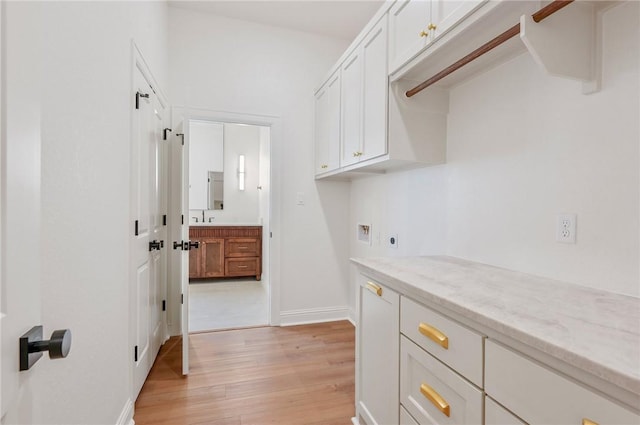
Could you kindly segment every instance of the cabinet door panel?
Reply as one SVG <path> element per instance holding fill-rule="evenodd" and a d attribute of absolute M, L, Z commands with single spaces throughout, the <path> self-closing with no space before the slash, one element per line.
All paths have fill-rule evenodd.
<path fill-rule="evenodd" d="M 221 277 L 225 275 L 224 264 L 224 239 L 220 238 L 203 238 L 200 249 L 203 250 L 202 255 L 203 268 L 202 273 L 202 277 Z"/>
<path fill-rule="evenodd" d="M 328 121 L 327 132 L 328 147 L 327 152 L 328 170 L 331 171 L 340 167 L 340 150 L 341 140 L 340 136 L 341 114 L 341 80 L 339 69 L 329 81 L 327 91 L 328 99 L 326 120 Z"/>
<path fill-rule="evenodd" d="M 361 423 L 372 425 L 396 424 L 399 420 L 398 377 L 399 365 L 398 361 L 399 309 L 399 295 L 393 291 L 374 282 L 361 277 L 360 283 L 358 287 L 358 297 L 359 307 L 357 333 L 357 360 L 358 389 L 357 412 Z M 380 290 L 379 295 L 375 291 L 378 286 Z"/>
<path fill-rule="evenodd" d="M 322 173 L 328 171 L 329 163 L 329 149 L 328 126 L 329 128 L 328 113 L 329 103 L 328 88 L 326 84 L 316 93 L 315 102 L 315 129 L 316 167 L 316 174 Z"/>
<path fill-rule="evenodd" d="M 189 278 L 198 278 L 202 277 L 201 274 L 201 253 L 202 243 L 199 248 L 195 249 L 191 249 L 189 252 Z"/>
<path fill-rule="evenodd" d="M 422 0 L 398 0 L 389 11 L 389 69 L 392 73 L 414 56 L 427 44 L 428 37 L 420 37 L 421 30 L 427 31 L 430 20 L 430 1 Z"/>
<path fill-rule="evenodd" d="M 347 59 L 342 69 L 342 81 L 341 85 L 342 103 L 342 118 L 341 122 L 342 130 L 342 146 L 341 165 L 344 166 L 358 162 L 359 158 L 358 153 L 361 149 L 361 126 L 362 122 L 361 117 L 362 89 L 362 59 L 359 47 Z"/>
<path fill-rule="evenodd" d="M 485 425 L 527 425 L 516 417 L 494 401 L 491 398 L 485 397 Z"/>
<path fill-rule="evenodd" d="M 441 36 L 451 29 L 466 16 L 487 0 L 433 0 L 431 8 L 431 22 L 437 27 L 429 34 L 432 40 Z"/>
<path fill-rule="evenodd" d="M 363 110 L 363 154 L 361 160 L 373 158 L 385 154 L 387 150 L 387 99 L 388 83 L 387 60 L 387 21 L 386 16 L 372 30 L 364 41 L 362 50 L 363 70 L 364 101 L 362 106 Z"/>

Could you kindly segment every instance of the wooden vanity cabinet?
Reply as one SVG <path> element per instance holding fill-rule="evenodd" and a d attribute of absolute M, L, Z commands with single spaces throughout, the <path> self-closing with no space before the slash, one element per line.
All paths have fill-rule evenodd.
<path fill-rule="evenodd" d="M 194 226 L 189 229 L 190 240 L 200 242 L 200 248 L 190 250 L 189 279 L 248 276 L 255 276 L 257 281 L 261 279 L 262 252 L 262 226 Z"/>

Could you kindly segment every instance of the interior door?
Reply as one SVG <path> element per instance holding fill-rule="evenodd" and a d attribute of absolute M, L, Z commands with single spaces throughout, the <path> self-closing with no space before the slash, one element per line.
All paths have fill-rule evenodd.
<path fill-rule="evenodd" d="M 39 39 L 39 20 L 45 18 L 36 9 L 28 19 L 6 20 L 0 15 L 0 20 L 5 26 L 0 32 L 0 37 L 10 31 L 15 34 L 17 22 L 22 22 L 24 33 L 33 35 L 23 43 L 33 43 L 33 49 L 18 50 L 10 44 L 0 52 L 1 94 L 0 106 L 2 110 L 0 128 L 2 162 L 0 180 L 1 222 L 0 226 L 1 280 L 0 306 L 1 340 L 1 411 L 2 423 L 42 423 L 41 412 L 37 411 L 37 398 L 42 389 L 35 385 L 46 358 L 42 359 L 28 371 L 19 372 L 19 337 L 33 326 L 46 324 L 41 323 L 40 272 L 40 252 L 37 248 L 40 240 L 40 200 L 41 196 L 40 175 L 40 107 L 39 60 L 37 56 Z M 6 13 L 5 7 L 15 6 L 0 2 L 0 14 Z M 43 336 L 48 340 L 51 330 L 45 327 Z"/>
<path fill-rule="evenodd" d="M 184 250 L 181 256 L 179 273 L 181 285 L 181 299 L 182 303 L 181 318 L 182 350 L 182 363 L 183 375 L 188 375 L 189 371 L 189 279 L 188 275 L 189 269 L 189 257 Z M 181 227 L 181 240 L 189 242 L 189 227 L 188 225 L 189 209 L 189 127 L 188 122 L 183 122 L 182 125 L 183 130 L 181 155 L 182 154 L 181 162 L 182 168 L 180 189 L 181 187 L 181 206 L 182 216 L 186 218 L 186 225 L 184 220 Z"/>
<path fill-rule="evenodd" d="M 154 361 L 162 341 L 161 328 L 162 321 L 161 308 L 162 300 L 161 279 L 163 275 L 163 267 L 161 254 L 163 233 L 160 186 L 162 130 L 163 122 L 162 112 L 163 108 L 141 68 L 136 68 L 134 75 L 134 86 L 132 95 L 135 99 L 136 106 L 133 115 L 132 162 L 132 215 L 135 219 L 133 224 L 132 259 L 132 280 L 133 286 L 131 290 L 133 337 L 133 394 L 137 396 Z"/>

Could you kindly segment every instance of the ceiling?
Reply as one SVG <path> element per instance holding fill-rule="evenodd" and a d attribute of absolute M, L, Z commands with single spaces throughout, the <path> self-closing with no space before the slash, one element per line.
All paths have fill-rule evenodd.
<path fill-rule="evenodd" d="M 353 40 L 384 2 L 383 0 L 259 0 L 204 1 L 174 0 L 169 2 L 171 6 L 199 11 L 279 27 L 318 34 L 350 41 Z"/>

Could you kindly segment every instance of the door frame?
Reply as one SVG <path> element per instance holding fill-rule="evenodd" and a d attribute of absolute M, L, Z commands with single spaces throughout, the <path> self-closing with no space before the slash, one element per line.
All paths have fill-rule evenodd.
<path fill-rule="evenodd" d="M 269 282 L 269 326 L 280 326 L 280 274 L 281 252 L 280 240 L 281 218 L 281 177 L 279 172 L 281 168 L 282 124 L 280 117 L 264 114 L 264 115 L 213 110 L 201 108 L 193 108 L 182 106 L 173 106 L 171 110 L 172 128 L 182 121 L 183 127 L 187 125 L 189 120 L 200 120 L 253 125 L 270 128 L 270 141 L 269 145 L 270 169 L 269 206 L 270 210 L 268 226 L 262 237 L 268 239 L 269 251 L 269 258 L 267 263 Z M 172 218 L 169 231 L 172 236 L 177 234 L 176 227 L 182 227 L 180 217 L 182 213 L 180 195 L 176 189 L 176 181 L 182 177 L 176 174 L 180 151 L 177 147 L 181 144 L 181 139 L 174 134 L 170 158 L 170 187 L 169 208 Z M 170 271 L 170 281 L 168 290 L 171 298 L 179 307 L 181 293 L 180 282 L 176 273 L 177 259 L 175 255 L 169 263 Z M 173 308 L 170 302 L 169 328 L 171 335 L 181 335 L 181 316 L 178 308 Z M 188 216 L 184 221 L 188 227 Z M 188 133 L 184 127 L 183 133 Z"/>

